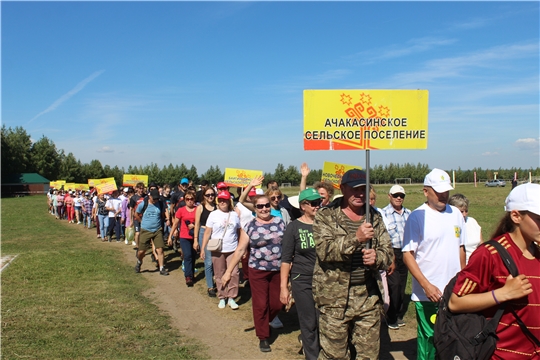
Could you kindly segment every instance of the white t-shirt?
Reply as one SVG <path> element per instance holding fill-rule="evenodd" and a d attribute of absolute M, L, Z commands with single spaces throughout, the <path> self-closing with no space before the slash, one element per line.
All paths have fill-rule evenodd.
<path fill-rule="evenodd" d="M 466 229 L 467 233 L 465 245 L 466 257 L 466 262 L 467 264 L 472 253 L 477 248 L 481 241 L 481 227 L 475 219 L 471 217 L 467 217 L 466 224 Z"/>
<path fill-rule="evenodd" d="M 460 259 L 460 247 L 466 243 L 466 234 L 464 218 L 459 210 L 455 207 L 448 205 L 444 211 L 440 212 L 430 208 L 427 204 L 423 204 L 411 213 L 406 223 L 404 231 L 404 241 L 403 252 L 414 251 L 414 257 L 421 271 L 431 284 L 435 286 L 442 292 L 451 278 L 461 270 Z M 413 286 L 411 300 L 416 301 L 430 301 L 425 294 L 423 289 L 413 276 Z"/>
<path fill-rule="evenodd" d="M 211 227 L 212 231 L 210 238 L 222 238 L 222 253 L 227 253 L 235 251 L 238 245 L 238 230 L 240 227 L 240 220 L 236 212 L 232 211 L 226 213 L 218 209 L 217 209 L 209 214 L 206 224 L 207 229 Z M 225 229 L 227 222 L 228 219 L 227 229 Z"/>
<path fill-rule="evenodd" d="M 121 200 L 117 198 L 109 198 L 111 199 L 107 200 L 105 207 L 108 208 L 112 208 L 116 209 L 113 211 L 109 211 L 108 217 L 115 217 L 117 212 L 120 210 L 121 210 Z M 118 216 L 119 217 L 121 213 L 119 213 Z"/>
<path fill-rule="evenodd" d="M 246 230 L 247 225 L 254 219 L 254 216 L 251 210 L 250 210 L 241 203 L 240 202 L 236 204 L 236 208 L 240 211 L 240 222 L 243 229 Z"/>
<path fill-rule="evenodd" d="M 80 207 L 82 204 L 82 198 L 80 197 L 75 197 L 73 200 L 73 205 L 76 207 Z"/>

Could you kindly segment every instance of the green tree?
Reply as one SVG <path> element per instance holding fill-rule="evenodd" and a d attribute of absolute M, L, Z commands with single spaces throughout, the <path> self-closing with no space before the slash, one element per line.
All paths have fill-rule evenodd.
<path fill-rule="evenodd" d="M 51 140 L 44 136 L 32 145 L 31 150 L 31 159 L 33 170 L 51 181 L 58 179 L 60 164 L 61 163 L 55 144 Z"/>
<path fill-rule="evenodd" d="M 282 163 L 278 163 L 278 164 L 273 175 L 273 179 L 265 179 L 265 183 L 267 184 L 269 180 L 273 180 L 277 182 L 279 186 L 280 185 L 284 182 L 288 182 L 287 179 L 287 174 L 284 166 Z"/>
<path fill-rule="evenodd" d="M 2 150 L 1 159 L 2 163 L 1 167 L 2 171 L 2 175 L 6 175 L 10 173 L 23 173 L 33 171 L 32 156 L 31 150 L 32 144 L 30 136 L 23 127 L 16 127 L 13 130 L 11 127 L 7 128 L 3 124 L 1 131 L 1 152 Z"/>
<path fill-rule="evenodd" d="M 60 167 L 59 178 L 68 182 L 75 182 L 82 170 L 79 163 L 71 151 L 66 157 L 63 150 L 61 150 L 60 153 L 61 162 Z"/>

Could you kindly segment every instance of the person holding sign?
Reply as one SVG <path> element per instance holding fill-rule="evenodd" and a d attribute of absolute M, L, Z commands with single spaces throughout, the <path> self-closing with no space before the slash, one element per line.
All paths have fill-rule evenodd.
<path fill-rule="evenodd" d="M 340 187 L 343 196 L 317 211 L 313 225 L 313 233 L 316 245 L 316 260 L 313 278 L 313 293 L 316 305 L 320 311 L 319 325 L 320 347 L 319 359 L 350 359 L 349 342 L 355 347 L 356 351 L 362 358 L 377 359 L 379 355 L 383 288 L 379 270 L 386 270 L 393 261 L 393 253 L 390 239 L 379 212 L 370 207 L 370 223 L 365 221 L 366 203 L 366 173 L 358 169 L 350 169 L 342 176 Z"/>

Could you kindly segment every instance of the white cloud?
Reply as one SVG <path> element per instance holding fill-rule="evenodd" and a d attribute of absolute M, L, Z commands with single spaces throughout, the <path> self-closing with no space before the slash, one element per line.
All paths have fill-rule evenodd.
<path fill-rule="evenodd" d="M 496 156 L 500 154 L 497 152 L 485 152 L 481 154 L 483 155 L 481 156 Z"/>
<path fill-rule="evenodd" d="M 540 138 L 536 139 L 534 138 L 522 138 L 524 139 L 519 139 L 514 143 L 514 147 L 515 146 L 521 150 L 534 150 L 539 148 L 540 144 Z"/>
<path fill-rule="evenodd" d="M 517 44 L 498 46 L 471 53 L 461 56 L 437 59 L 426 62 L 424 68 L 418 71 L 398 74 L 394 77 L 394 81 L 402 86 L 411 84 L 430 83 L 434 82 L 440 79 L 448 78 L 463 77 L 466 71 L 477 68 L 486 68 L 501 67 L 501 61 L 532 57 L 538 58 L 538 54 L 539 46 L 537 42 L 530 42 L 532 43 Z"/>
<path fill-rule="evenodd" d="M 62 96 L 58 99 L 46 109 L 38 114 L 27 123 L 27 125 L 39 117 L 45 114 L 54 110 L 63 103 L 79 92 L 89 83 L 102 74 L 106 70 L 102 70 L 95 72 L 91 75 L 79 83 L 71 90 Z"/>
<path fill-rule="evenodd" d="M 112 147 L 107 146 L 103 146 L 103 147 L 97 150 L 97 152 L 104 153 L 110 153 L 114 152 L 114 149 L 110 148 Z"/>
<path fill-rule="evenodd" d="M 441 39 L 430 37 L 424 37 L 409 40 L 403 45 L 398 45 L 394 44 L 386 47 L 375 49 L 371 49 L 367 51 L 363 51 L 346 57 L 347 60 L 361 61 L 363 63 L 372 63 L 379 60 L 397 58 L 427 51 L 437 47 L 449 45 L 455 43 L 457 39 Z"/>

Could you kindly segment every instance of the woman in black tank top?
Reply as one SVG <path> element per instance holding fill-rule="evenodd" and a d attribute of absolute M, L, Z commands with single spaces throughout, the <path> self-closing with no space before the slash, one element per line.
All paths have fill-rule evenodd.
<path fill-rule="evenodd" d="M 198 241 L 200 247 L 202 248 L 203 237 L 206 227 L 206 222 L 210 213 L 216 209 L 216 194 L 213 188 L 209 188 L 205 190 L 201 204 L 197 207 L 195 217 L 195 222 L 194 241 Z M 216 291 L 213 279 L 213 270 L 211 256 L 211 252 L 206 250 L 204 263 L 206 283 L 208 288 L 207 291 L 209 297 L 216 297 Z"/>

